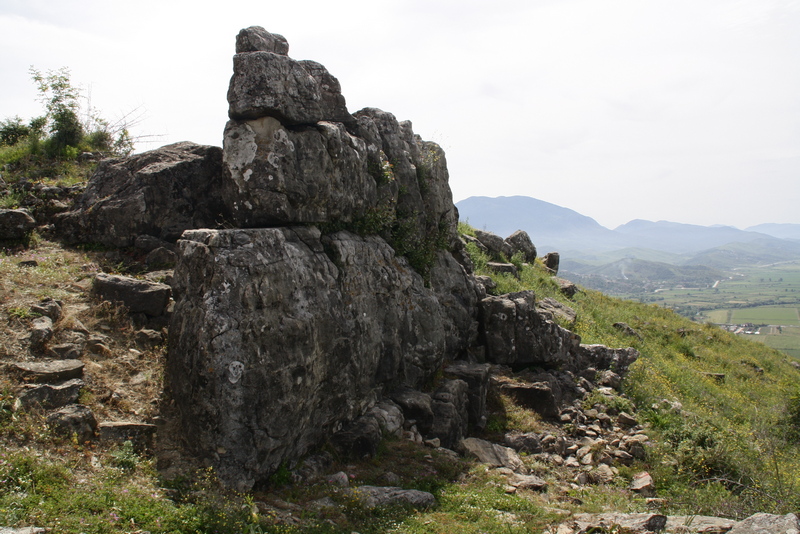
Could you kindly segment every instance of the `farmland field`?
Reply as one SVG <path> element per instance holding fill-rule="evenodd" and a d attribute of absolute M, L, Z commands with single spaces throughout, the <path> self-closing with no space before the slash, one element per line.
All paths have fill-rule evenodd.
<path fill-rule="evenodd" d="M 760 342 L 800 360 L 800 327 L 784 327 L 780 329 L 776 327 L 762 327 L 759 335 L 749 335 L 745 337 Z"/>
<path fill-rule="evenodd" d="M 657 292 L 644 295 L 625 295 L 624 298 L 633 298 L 671 308 L 683 315 L 698 321 L 726 325 L 752 324 L 761 327 L 759 335 L 747 335 L 751 339 L 758 341 L 800 359 L 800 262 L 790 262 L 771 266 L 742 269 L 732 272 L 728 279 L 721 280 L 712 287 L 662 289 Z"/>
<path fill-rule="evenodd" d="M 740 324 L 747 323 L 773 325 L 783 325 L 800 326 L 800 321 L 798 318 L 798 310 L 797 306 L 789 307 L 761 306 L 752 308 L 741 308 L 732 310 L 731 319 L 726 323 Z"/>

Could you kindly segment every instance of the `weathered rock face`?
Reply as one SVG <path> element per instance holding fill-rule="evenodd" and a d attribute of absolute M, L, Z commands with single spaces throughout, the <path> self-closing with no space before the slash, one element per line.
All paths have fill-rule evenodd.
<path fill-rule="evenodd" d="M 494 297 L 487 297 L 481 301 L 482 326 L 487 350 L 487 358 L 490 362 L 517 366 L 526 365 L 535 365 L 552 368 L 561 366 L 573 359 L 573 352 L 580 340 L 576 335 L 559 326 L 536 309 L 536 299 L 533 291 L 525 291 Z"/>
<path fill-rule="evenodd" d="M 72 211 L 55 216 L 57 227 L 69 242 L 92 242 L 121 247 L 133 246 L 138 235 L 148 235 L 174 242 L 186 228 L 215 227 L 227 217 L 226 208 L 220 203 L 222 182 L 222 152 L 219 148 L 184 142 L 125 158 L 108 159 L 101 162 L 90 180 L 84 193 L 76 200 Z"/>
<path fill-rule="evenodd" d="M 246 470 L 250 484 L 274 471 L 282 461 L 302 455 L 332 432 L 338 423 L 362 414 L 385 387 L 417 386 L 439 367 L 447 353 L 446 326 L 451 319 L 421 277 L 378 236 L 363 238 L 344 231 L 323 237 L 315 228 L 296 227 L 246 230 L 198 230 L 185 233 L 173 286 L 178 300 L 170 332 L 170 373 L 174 397 L 182 409 L 186 425 L 200 451 L 228 451 L 219 457 L 221 477 L 240 480 Z"/>
<path fill-rule="evenodd" d="M 292 463 L 327 440 L 355 456 L 373 454 L 382 432 L 399 435 L 405 426 L 415 440 L 433 437 L 446 447 L 462 443 L 468 429 L 484 426 L 489 365 L 453 363 L 432 395 L 416 391 L 448 362 L 477 354 L 493 363 L 564 370 L 536 380 L 538 391 L 548 394 L 549 415 L 558 415 L 557 401 L 581 393 L 569 370 L 586 361 L 597 369 L 624 369 L 631 355 L 580 347 L 580 339 L 551 320 L 555 312 L 538 311 L 533 291 L 491 297 L 471 273 L 471 265 L 456 231 L 457 222 L 443 150 L 416 137 L 409 122 L 398 122 L 392 114 L 371 107 L 350 115 L 336 79 L 317 63 L 290 59 L 285 38 L 253 26 L 238 34 L 219 182 L 212 171 L 198 182 L 219 205 L 197 199 L 199 212 L 186 219 L 176 204 L 161 203 L 145 225 L 136 209 L 148 204 L 135 188 L 123 201 L 114 188 L 91 193 L 93 210 L 113 201 L 134 221 L 126 232 L 170 241 L 172 228 L 184 228 L 171 288 L 175 301 L 169 332 L 168 380 L 187 435 L 196 451 L 212 460 L 222 481 L 244 490 L 267 478 L 284 462 Z M 532 262 L 536 251 L 526 234 L 495 243 L 506 257 L 519 250 Z M 153 168 L 129 159 L 118 163 L 134 177 L 122 184 L 149 184 L 143 176 L 171 166 L 157 162 Z M 216 211 L 225 214 L 232 230 L 195 229 Z M 127 240 L 112 226 L 98 235 L 119 245 Z M 178 222 L 159 218 L 175 206 Z M 512 456 L 503 446 L 492 454 Z"/>

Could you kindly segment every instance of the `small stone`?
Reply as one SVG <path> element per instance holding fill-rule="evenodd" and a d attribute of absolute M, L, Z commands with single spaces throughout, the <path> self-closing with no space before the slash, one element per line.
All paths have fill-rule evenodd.
<path fill-rule="evenodd" d="M 596 469 L 591 472 L 591 476 L 595 482 L 601 484 L 605 484 L 611 482 L 614 478 L 614 473 L 609 466 L 604 464 L 600 464 Z"/>
<path fill-rule="evenodd" d="M 433 439 L 428 439 L 423 442 L 425 446 L 432 448 L 439 448 L 441 445 L 441 440 L 438 438 L 431 438 Z"/>
<path fill-rule="evenodd" d="M 331 475 L 328 479 L 328 483 L 334 485 L 338 487 L 344 488 L 349 487 L 349 479 L 346 473 L 341 471 Z"/>
<path fill-rule="evenodd" d="M 654 482 L 650 474 L 646 472 L 642 472 L 635 474 L 628 489 L 646 497 L 655 497 L 655 487 Z"/>
<path fill-rule="evenodd" d="M 617 423 L 622 427 L 631 427 L 635 426 L 639 423 L 636 418 L 625 412 L 621 412 L 617 417 Z"/>
<path fill-rule="evenodd" d="M 93 413 L 88 407 L 77 404 L 72 404 L 62 408 L 50 415 L 47 419 L 48 424 L 52 425 L 60 432 L 69 435 L 75 435 L 79 443 L 83 443 L 94 438 L 97 427 L 97 422 Z"/>
<path fill-rule="evenodd" d="M 152 348 L 162 344 L 164 340 L 162 333 L 151 329 L 142 329 L 134 333 L 135 342 L 141 347 Z"/>
<path fill-rule="evenodd" d="M 31 312 L 48 317 L 55 323 L 62 317 L 62 307 L 60 303 L 52 299 L 48 298 L 43 300 L 38 304 L 31 307 Z"/>
<path fill-rule="evenodd" d="M 69 360 L 73 360 L 81 358 L 81 346 L 73 343 L 66 343 L 57 345 L 51 347 L 51 350 L 56 354 L 62 359 Z"/>
<path fill-rule="evenodd" d="M 49 316 L 36 317 L 32 322 L 32 328 L 30 334 L 30 338 L 31 348 L 40 349 L 54 336 L 53 321 Z"/>

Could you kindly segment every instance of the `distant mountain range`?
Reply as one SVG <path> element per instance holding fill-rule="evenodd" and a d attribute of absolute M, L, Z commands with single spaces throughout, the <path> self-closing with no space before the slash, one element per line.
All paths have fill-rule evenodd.
<path fill-rule="evenodd" d="M 663 221 L 633 220 L 612 230 L 604 227 L 591 218 L 570 209 L 529 197 L 519 196 L 490 198 L 477 196 L 456 203 L 461 219 L 476 228 L 487 230 L 505 237 L 519 229 L 527 231 L 541 255 L 552 250 L 561 253 L 562 265 L 572 271 L 590 275 L 589 271 L 601 267 L 605 276 L 619 271 L 622 265 L 632 266 L 631 261 L 614 264 L 623 260 L 637 259 L 637 270 L 670 273 L 677 277 L 700 274 L 695 268 L 682 273 L 663 266 L 706 266 L 712 269 L 729 269 L 740 266 L 774 263 L 785 261 L 800 260 L 800 224 L 763 224 L 742 230 L 728 226 L 703 226 Z M 646 267 L 641 261 L 653 263 Z"/>

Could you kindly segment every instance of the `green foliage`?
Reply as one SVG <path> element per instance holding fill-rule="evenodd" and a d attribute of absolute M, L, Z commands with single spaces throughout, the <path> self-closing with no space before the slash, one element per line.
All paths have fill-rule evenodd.
<path fill-rule="evenodd" d="M 89 107 L 84 113 L 81 109 L 81 91 L 71 82 L 69 70 L 65 68 L 43 73 L 32 67 L 30 73 L 39 93 L 39 99 L 45 107 L 45 116 L 33 118 L 27 126 L 19 116 L 0 121 L 0 164 L 10 164 L 27 168 L 41 166 L 46 162 L 75 160 L 80 153 L 86 151 L 97 151 L 113 155 L 128 155 L 133 149 L 133 141 L 128 131 L 127 117 L 114 124 L 109 123 Z"/>
<path fill-rule="evenodd" d="M 134 469 L 139 464 L 141 460 L 134 450 L 133 443 L 129 440 L 127 440 L 117 449 L 111 452 L 111 456 L 113 459 L 114 466 L 124 469 Z"/>
<path fill-rule="evenodd" d="M 30 127 L 22 123 L 22 119 L 18 116 L 6 119 L 4 121 L 0 121 L 0 145 L 13 146 L 30 135 L 31 131 Z"/>

